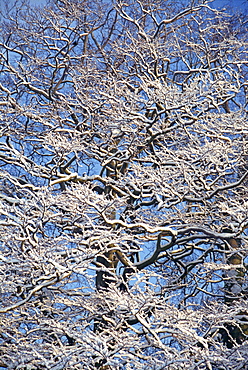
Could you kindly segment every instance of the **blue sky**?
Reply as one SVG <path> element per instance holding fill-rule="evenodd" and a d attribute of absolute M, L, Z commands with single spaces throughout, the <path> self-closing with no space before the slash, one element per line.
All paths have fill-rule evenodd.
<path fill-rule="evenodd" d="M 219 7 L 225 7 L 227 3 L 228 4 L 234 9 L 238 9 L 247 10 L 248 8 L 248 1 L 246 0 L 214 0 L 213 2 L 214 6 Z"/>
<path fill-rule="evenodd" d="M 214 0 L 213 2 L 214 6 L 219 7 L 224 7 L 228 3 L 230 4 L 233 9 L 238 8 L 244 10 L 248 10 L 248 1 L 246 0 Z M 46 0 L 30 0 L 30 3 L 35 5 L 39 5 L 43 3 L 45 3 Z M 1 3 L 3 2 L 0 0 L 0 4 Z M 11 2 L 12 0 L 8 1 Z"/>

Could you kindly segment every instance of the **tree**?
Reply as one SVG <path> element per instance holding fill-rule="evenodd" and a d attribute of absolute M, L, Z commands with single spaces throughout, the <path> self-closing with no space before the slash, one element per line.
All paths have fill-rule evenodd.
<path fill-rule="evenodd" d="M 0 362 L 2 369 L 167 369 L 246 369 L 248 361 L 247 244 L 248 212 L 247 191 L 248 179 L 247 154 L 248 145 L 247 102 L 247 39 L 245 15 L 234 16 L 212 9 L 210 1 L 106 1 L 52 0 L 42 7 L 31 7 L 23 0 L 2 10 L 0 63 L 1 67 L 0 86 L 1 132 L 0 149 L 1 181 L 0 189 L 1 211 L 0 277 L 1 281 Z"/>

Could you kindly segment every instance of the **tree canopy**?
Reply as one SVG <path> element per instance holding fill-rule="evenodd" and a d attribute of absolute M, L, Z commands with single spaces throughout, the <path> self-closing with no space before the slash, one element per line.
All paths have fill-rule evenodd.
<path fill-rule="evenodd" d="M 248 287 L 247 283 L 248 249 L 248 147 L 247 92 L 248 87 L 247 18 L 245 14 L 231 14 L 213 8 L 211 1 L 133 0 L 53 0 L 35 7 L 23 0 L 10 4 L 6 3 L 1 12 L 0 47 L 0 294 L 0 368 L 28 370 L 53 369 L 148 370 L 221 370 L 248 369 Z"/>

